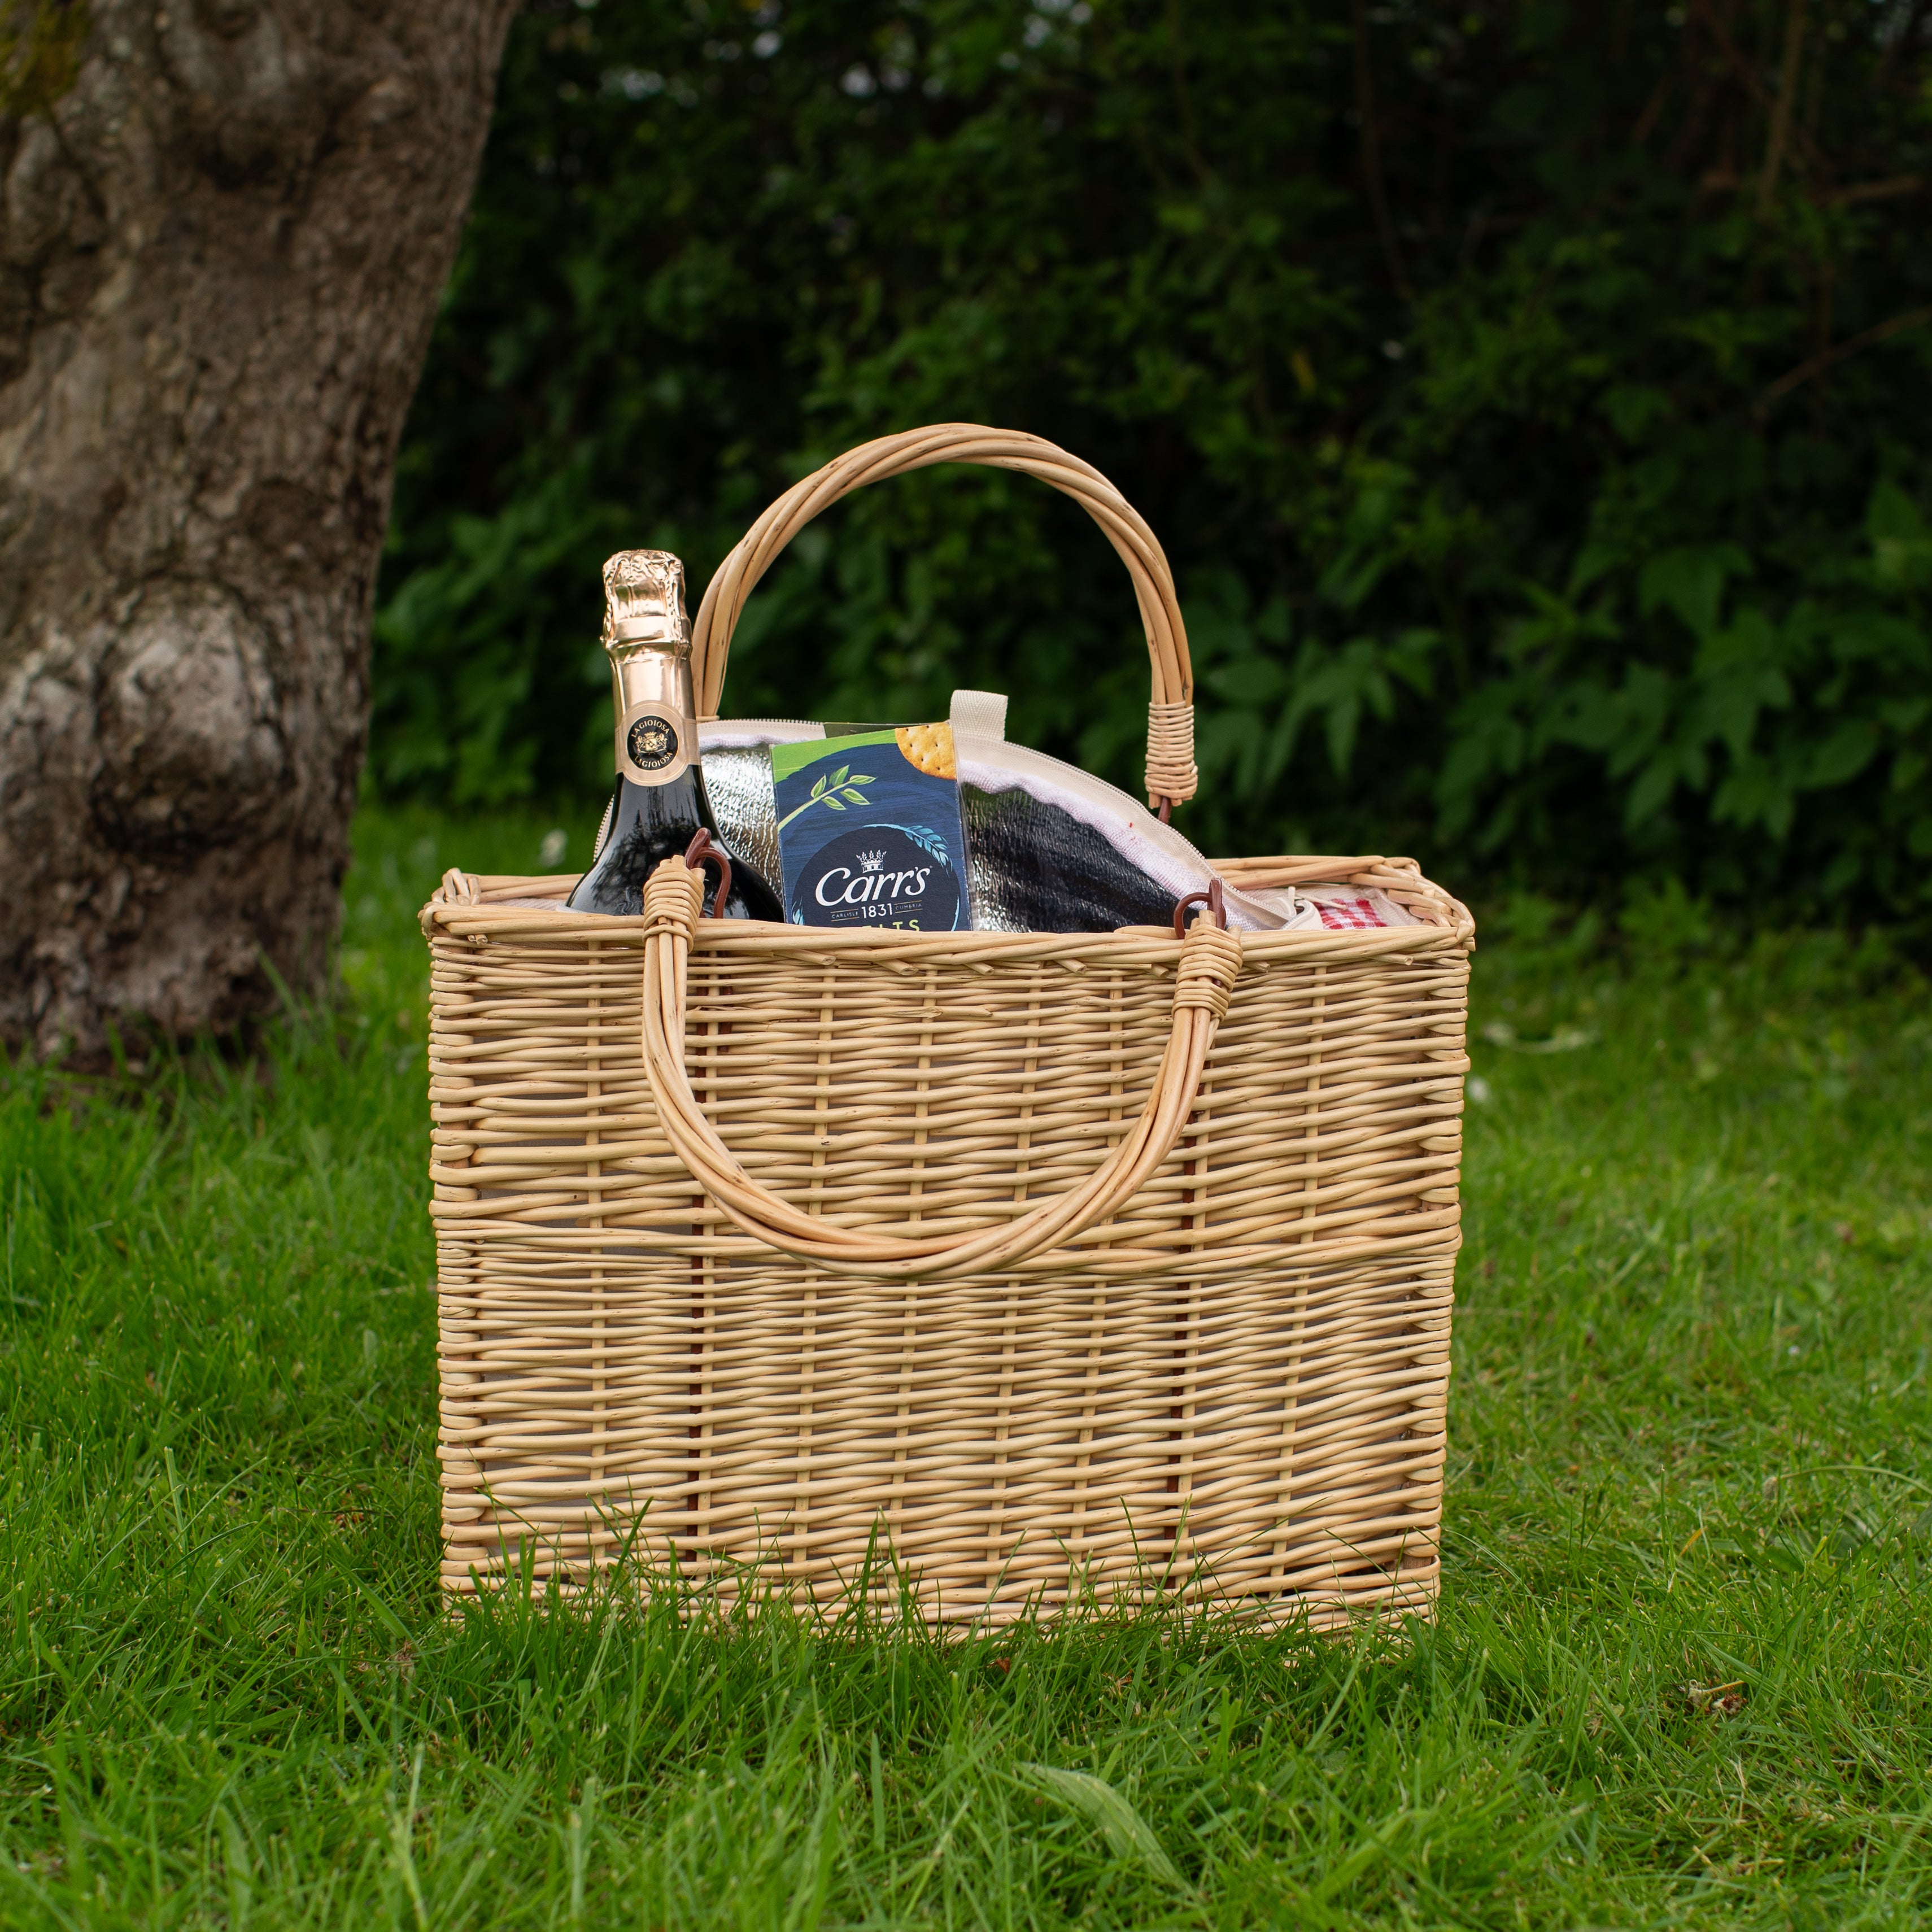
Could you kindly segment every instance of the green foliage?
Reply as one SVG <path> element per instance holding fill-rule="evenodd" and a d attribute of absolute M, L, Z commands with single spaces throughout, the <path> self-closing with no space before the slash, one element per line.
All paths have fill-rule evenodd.
<path fill-rule="evenodd" d="M 1383 1641 L 1261 1636 L 1163 1614 L 937 1640 L 874 1620 L 804 1621 L 774 1608 L 684 1628 L 673 1601 L 440 1615 L 420 903 L 448 862 L 532 869 L 544 821 L 410 812 L 364 820 L 349 884 L 343 1004 L 273 1028 L 253 1065 L 202 1059 L 89 1088 L 22 1066 L 0 1090 L 0 1923 L 69 1926 L 1330 1926 L 1912 1927 L 1932 1911 L 1932 1137 L 1924 988 L 1869 941 L 1730 939 L 1675 886 L 1632 902 L 1628 974 L 1549 900 L 1517 897 L 1478 961 L 1476 1066 L 1450 1423 L 1445 1588 L 1440 1623 Z"/>
<path fill-rule="evenodd" d="M 76 81 L 82 51 L 92 26 L 88 0 L 8 0 L 0 5 L 0 117 L 17 120 L 31 115 L 49 116 Z"/>
<path fill-rule="evenodd" d="M 1210 849 L 1418 850 L 1461 881 L 1484 872 L 1584 897 L 1636 872 L 1754 908 L 1917 916 L 1932 844 L 1932 566 L 1924 426 L 1932 409 L 1927 13 L 1900 0 L 1565 7 L 1516 0 L 1244 8 L 1100 0 L 769 0 L 754 13 L 718 0 L 537 1 L 515 30 L 479 197 L 406 448 L 377 634 L 378 782 L 482 800 L 592 784 L 604 767 L 604 674 L 592 643 L 600 554 L 626 542 L 678 549 L 699 585 L 765 500 L 813 464 L 865 437 L 927 420 L 980 420 L 1037 430 L 1098 462 L 1148 514 L 1175 560 L 1200 671 L 1202 794 L 1183 822 Z M 932 716 L 956 682 L 1009 689 L 1016 734 L 1135 784 L 1145 673 L 1119 566 L 1077 511 L 1022 478 L 946 469 L 866 492 L 805 534 L 752 605 L 735 647 L 728 709 L 855 718 Z"/>
<path fill-rule="evenodd" d="M 691 13 L 535 11 L 514 44 L 491 162 L 409 452 L 381 652 L 380 772 L 484 798 L 561 782 L 596 728 L 603 684 L 584 617 L 597 551 L 645 535 L 685 550 L 700 576 L 765 496 L 816 456 L 905 421 L 966 415 L 1028 424 L 1100 457 L 1171 537 L 1203 667 L 1204 799 L 1191 821 L 1210 844 L 1450 841 L 1573 886 L 1635 863 L 1679 871 L 1717 890 L 1910 907 L 1926 816 L 1923 526 L 1916 454 L 1894 429 L 1924 393 L 1918 338 L 1873 341 L 1925 272 L 1913 196 L 1895 190 L 1920 142 L 1916 26 L 1868 9 L 1813 17 L 1799 70 L 1810 101 L 1782 176 L 1738 174 L 1739 145 L 1768 134 L 1753 65 L 1712 64 L 1712 35 L 1648 11 L 1598 25 L 1514 10 L 1394 15 L 1366 36 L 1379 100 L 1388 196 L 1417 215 L 1371 247 L 1342 127 L 1348 38 L 1289 10 L 1262 29 L 1103 6 L 1094 18 L 838 5 L 731 26 Z M 947 473 L 862 498 L 798 546 L 740 634 L 732 706 L 857 714 L 932 711 L 956 679 L 1011 686 L 1019 730 L 1127 776 L 1141 684 L 1114 568 L 1072 513 L 1009 479 Z"/>

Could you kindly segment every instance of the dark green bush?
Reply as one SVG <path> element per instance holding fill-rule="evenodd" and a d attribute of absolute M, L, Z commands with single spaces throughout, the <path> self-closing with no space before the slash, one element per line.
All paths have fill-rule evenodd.
<path fill-rule="evenodd" d="M 1162 532 L 1182 586 L 1200 676 L 1202 792 L 1181 823 L 1213 849 L 1414 850 L 1459 883 L 1509 879 L 1575 900 L 1635 876 L 1781 916 L 1922 917 L 1932 845 L 1932 536 L 1924 512 L 1932 354 L 1928 9 L 1924 0 L 1606 0 L 1604 4 L 1184 5 L 1172 0 L 794 0 L 751 11 L 705 0 L 537 0 L 515 31 L 478 200 L 405 448 L 377 627 L 376 782 L 481 800 L 590 786 L 608 767 L 596 572 L 608 548 L 646 542 L 680 550 L 697 585 L 778 488 L 850 442 L 922 421 L 972 419 L 1037 430 L 1097 462 Z M 854 498 L 806 535 L 752 605 L 735 650 L 728 710 L 930 715 L 956 682 L 1010 689 L 1016 734 L 1135 783 L 1145 673 L 1126 580 L 1080 512 L 1024 479 L 949 468 Z"/>

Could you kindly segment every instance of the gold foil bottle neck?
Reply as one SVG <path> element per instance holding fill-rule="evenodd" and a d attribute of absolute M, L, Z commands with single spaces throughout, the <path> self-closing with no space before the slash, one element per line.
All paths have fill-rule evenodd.
<path fill-rule="evenodd" d="M 618 552 L 608 560 L 602 570 L 605 590 L 605 615 L 602 641 L 608 651 L 620 651 L 629 646 L 677 646 L 688 644 L 691 632 L 684 606 L 684 574 L 682 562 L 674 554 L 659 550 L 635 550 Z"/>

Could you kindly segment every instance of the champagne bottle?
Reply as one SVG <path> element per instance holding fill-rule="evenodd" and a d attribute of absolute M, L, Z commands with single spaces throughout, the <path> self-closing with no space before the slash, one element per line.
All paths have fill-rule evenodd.
<path fill-rule="evenodd" d="M 689 657 L 690 628 L 683 608 L 683 572 L 680 560 L 667 552 L 633 550 L 614 555 L 604 567 L 606 605 L 602 643 L 611 661 L 616 721 L 616 784 L 593 861 L 567 901 L 571 910 L 619 916 L 640 913 L 644 884 L 664 858 L 684 855 L 700 831 L 730 859 L 728 883 L 716 859 L 706 860 L 706 909 L 717 916 L 781 921 L 782 910 L 769 884 L 724 844 L 707 795 L 700 760 Z M 724 884 L 724 903 L 712 903 L 719 884 Z"/>

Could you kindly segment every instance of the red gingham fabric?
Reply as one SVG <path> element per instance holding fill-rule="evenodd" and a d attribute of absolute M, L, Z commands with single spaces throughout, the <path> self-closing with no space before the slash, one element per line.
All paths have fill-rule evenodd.
<path fill-rule="evenodd" d="M 1322 899 L 1315 902 L 1323 925 L 1328 929 L 1381 928 L 1385 923 L 1370 902 L 1364 898 Z"/>

